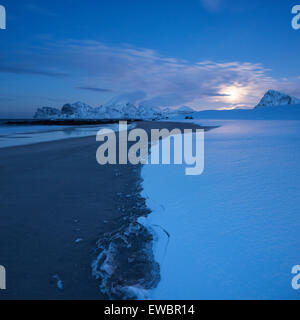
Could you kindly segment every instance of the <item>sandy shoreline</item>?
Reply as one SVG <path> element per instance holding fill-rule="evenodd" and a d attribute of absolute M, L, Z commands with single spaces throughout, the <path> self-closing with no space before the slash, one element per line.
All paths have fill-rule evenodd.
<path fill-rule="evenodd" d="M 5 266 L 7 271 L 7 290 L 0 293 L 0 299 L 103 299 L 108 298 L 99 291 L 99 282 L 92 276 L 91 263 L 97 257 L 96 242 L 108 233 L 113 233 L 121 227 L 125 217 L 131 212 L 137 201 L 136 196 L 140 191 L 140 166 L 125 165 L 127 166 L 100 166 L 95 159 L 96 151 L 99 145 L 93 136 L 15 147 L 0 149 L 0 195 L 1 203 L 0 220 L 0 264 Z M 137 125 L 146 129 L 154 128 L 197 128 L 197 125 L 177 123 L 142 122 Z M 135 215 L 141 215 L 148 210 L 140 205 L 135 211 Z M 57 276 L 63 283 L 63 290 L 57 289 Z M 83 240 L 76 244 L 77 239 Z"/>

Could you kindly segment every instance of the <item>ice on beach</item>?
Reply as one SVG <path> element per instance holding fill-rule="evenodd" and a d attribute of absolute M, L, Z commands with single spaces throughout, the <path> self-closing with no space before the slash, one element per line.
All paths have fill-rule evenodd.
<path fill-rule="evenodd" d="M 162 282 L 151 293 L 152 299 L 300 299 L 300 292 L 292 289 L 291 282 L 294 275 L 291 274 L 292 267 L 300 263 L 300 239 L 299 235 L 300 219 L 299 209 L 300 205 L 299 189 L 300 183 L 300 121 L 203 121 L 201 125 L 219 125 L 220 127 L 205 134 L 205 170 L 201 176 L 185 176 L 182 166 L 175 165 L 163 166 L 144 166 L 142 172 L 144 190 L 143 194 L 147 199 L 147 204 L 153 211 L 148 217 L 139 221 L 153 231 L 155 256 L 161 267 Z"/>

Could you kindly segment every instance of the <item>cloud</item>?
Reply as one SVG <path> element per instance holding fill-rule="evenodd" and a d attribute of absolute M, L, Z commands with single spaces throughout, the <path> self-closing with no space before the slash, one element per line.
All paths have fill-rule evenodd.
<path fill-rule="evenodd" d="M 85 41 L 69 40 L 58 42 L 48 42 L 39 47 L 27 48 L 15 55 L 4 55 L 0 67 L 0 72 L 10 72 L 22 74 L 33 74 L 40 76 L 66 77 L 66 84 L 70 81 L 72 85 L 76 82 L 82 84 L 78 89 L 99 92 L 110 92 L 127 93 L 139 91 L 143 93 L 138 97 L 137 102 L 157 107 L 188 105 L 195 108 L 224 107 L 236 103 L 255 106 L 265 91 L 272 87 L 279 89 L 283 86 L 282 82 L 269 76 L 269 70 L 260 64 L 256 63 L 233 61 L 228 62 L 204 61 L 193 63 L 171 57 L 166 57 L 153 50 L 128 46 L 112 47 L 96 41 Z M 295 82 L 285 81 L 284 86 L 289 88 L 296 87 Z M 17 60 L 21 63 L 21 67 L 12 65 Z"/>
<path fill-rule="evenodd" d="M 0 72 L 3 73 L 23 74 L 32 75 L 39 75 L 51 77 L 65 77 L 69 76 L 65 73 L 52 71 L 41 70 L 37 69 L 34 67 L 23 66 L 15 65 L 1 65 L 0 63 Z"/>
<path fill-rule="evenodd" d="M 77 89 L 96 92 L 102 93 L 113 92 L 113 90 L 101 88 L 94 87 L 84 86 L 79 87 L 81 86 L 77 87 Z"/>

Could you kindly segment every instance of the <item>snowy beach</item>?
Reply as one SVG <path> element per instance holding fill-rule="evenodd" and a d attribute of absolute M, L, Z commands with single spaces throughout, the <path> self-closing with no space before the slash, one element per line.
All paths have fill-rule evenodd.
<path fill-rule="evenodd" d="M 118 247 L 120 254 L 114 256 L 113 262 L 117 272 L 110 276 L 106 274 L 108 282 L 104 284 L 105 277 L 98 278 L 96 273 L 101 271 L 104 262 L 97 258 L 104 252 L 100 244 L 109 246 L 113 239 L 128 233 L 128 226 L 136 222 L 138 217 L 149 213 L 141 194 L 140 166 L 129 165 L 110 165 L 100 166 L 96 160 L 96 151 L 100 144 L 94 136 L 43 142 L 0 149 L 0 196 L 1 200 L 0 223 L 0 250 L 1 262 L 9 270 L 8 289 L 1 292 L 1 299 L 107 299 L 112 296 L 112 287 L 116 284 L 133 287 L 141 281 L 150 288 L 153 281 L 152 268 L 156 263 L 144 253 L 143 265 L 138 250 L 144 250 L 147 246 L 152 251 L 152 237 L 146 230 L 142 230 L 135 245 L 133 241 L 137 240 L 134 233 L 128 235 L 133 245 L 129 248 Z M 185 124 L 150 122 L 138 122 L 138 126 L 147 130 L 151 128 L 197 128 L 192 124 Z M 135 297 L 135 295 L 128 296 L 128 290 L 117 296 L 124 298 Z"/>
<path fill-rule="evenodd" d="M 198 120 L 202 124 L 221 126 L 205 134 L 205 170 L 201 176 L 191 177 L 184 176 L 184 166 L 144 166 L 142 170 L 143 185 L 148 207 L 153 211 L 148 217 L 139 220 L 154 234 L 155 256 L 161 267 L 161 282 L 150 294 L 152 299 L 299 299 L 299 293 L 291 288 L 292 275 L 291 270 L 294 265 L 299 264 L 299 235 L 300 217 L 299 213 L 300 145 L 300 121 L 250 121 Z"/>
<path fill-rule="evenodd" d="M 158 128 L 213 128 L 205 133 L 205 169 L 201 176 L 185 176 L 185 165 L 106 166 L 102 167 L 96 163 L 95 155 L 98 145 L 95 140 L 95 136 L 42 143 L 1 149 L 1 201 L 3 221 L 0 234 L 5 245 L 0 252 L 3 260 L 14 276 L 13 282 L 14 290 L 5 292 L 7 298 L 21 298 L 25 293 L 28 298 L 84 299 L 88 298 L 193 299 L 297 299 L 297 292 L 291 288 L 291 268 L 298 263 L 298 229 L 300 225 L 298 210 L 300 204 L 298 195 L 300 172 L 298 161 L 300 154 L 300 121 L 214 120 L 181 120 L 181 123 L 161 122 L 139 122 L 138 126 L 147 130 Z M 56 140 L 55 130 L 51 136 Z M 38 172 L 40 180 L 34 179 Z M 20 263 L 15 264 L 16 256 Z"/>

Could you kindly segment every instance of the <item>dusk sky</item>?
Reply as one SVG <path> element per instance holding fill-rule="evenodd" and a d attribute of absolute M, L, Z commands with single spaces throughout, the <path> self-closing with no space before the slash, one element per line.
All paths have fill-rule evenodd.
<path fill-rule="evenodd" d="M 291 29 L 292 7 L 300 2 L 285 0 L 100 0 L 54 0 L 50 1 L 32 0 L 0 0 L 0 4 L 7 8 L 7 30 L 0 30 L 0 117 L 31 116 L 38 107 L 46 106 L 59 107 L 68 102 L 82 101 L 95 107 L 105 103 L 116 95 L 129 94 L 134 102 L 147 106 L 168 107 L 190 106 L 198 110 L 219 108 L 252 107 L 257 104 L 264 92 L 270 88 L 282 91 L 300 98 L 300 31 Z"/>

